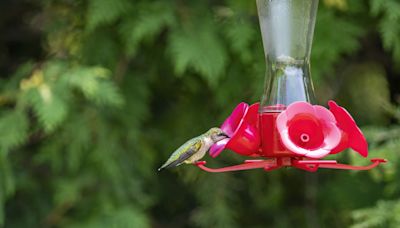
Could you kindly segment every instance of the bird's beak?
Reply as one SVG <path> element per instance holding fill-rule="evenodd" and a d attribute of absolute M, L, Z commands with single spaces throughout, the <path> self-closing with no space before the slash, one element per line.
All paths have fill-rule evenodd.
<path fill-rule="evenodd" d="M 223 132 L 221 133 L 219 133 L 218 136 L 222 136 L 228 138 L 230 137 L 225 133 Z"/>

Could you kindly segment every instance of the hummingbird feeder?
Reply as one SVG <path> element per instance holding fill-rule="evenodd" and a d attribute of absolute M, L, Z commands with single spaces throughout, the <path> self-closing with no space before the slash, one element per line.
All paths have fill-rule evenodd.
<path fill-rule="evenodd" d="M 200 161 L 195 164 L 200 168 L 209 172 L 224 172 L 262 168 L 267 171 L 290 166 L 313 172 L 321 168 L 356 170 L 367 170 L 387 161 L 379 158 L 371 159 L 371 164 L 367 166 L 355 166 L 339 163 L 335 160 L 319 160 L 323 157 L 341 152 L 349 147 L 365 158 L 368 154 L 368 145 L 366 139 L 349 113 L 333 101 L 328 102 L 329 109 L 319 105 L 315 105 L 313 86 L 310 75 L 310 54 L 317 9 L 319 0 L 257 0 L 257 6 L 267 68 L 265 86 L 261 102 L 250 105 L 243 103 L 239 104 L 220 127 L 229 137 L 213 145 L 210 150 L 210 155 L 215 158 L 226 148 L 236 153 L 256 159 L 245 160 L 243 164 L 220 168 L 210 168 L 205 166 L 206 161 Z"/>

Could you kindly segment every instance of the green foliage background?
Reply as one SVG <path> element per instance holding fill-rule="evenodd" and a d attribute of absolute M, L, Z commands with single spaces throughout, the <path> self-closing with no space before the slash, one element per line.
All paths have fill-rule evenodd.
<path fill-rule="evenodd" d="M 326 104 L 327 99 L 335 99 L 352 113 L 363 129 L 370 143 L 370 157 L 384 157 L 391 161 L 385 165 L 369 172 L 323 170 L 314 174 L 292 169 L 285 169 L 268 173 L 258 170 L 237 173 L 207 174 L 189 165 L 157 174 L 156 168 L 185 140 L 221 123 L 239 101 L 256 103 L 262 94 L 265 68 L 263 51 L 254 1 L 242 0 L 192 1 L 170 0 L 64 0 L 20 1 L 4 0 L 0 5 L 0 227 L 215 227 L 400 227 L 400 221 L 400 4 L 399 0 L 370 0 L 366 1 L 320 0 L 312 54 L 312 74 L 320 104 Z M 211 165 L 222 166 L 240 162 L 240 158 L 227 150 L 216 160 L 206 158 Z M 349 151 L 330 158 L 354 164 L 364 164 L 368 162 L 355 153 Z"/>

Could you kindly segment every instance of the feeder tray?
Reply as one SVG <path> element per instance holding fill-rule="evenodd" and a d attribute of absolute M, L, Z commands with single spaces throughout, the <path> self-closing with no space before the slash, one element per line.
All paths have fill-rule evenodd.
<path fill-rule="evenodd" d="M 348 112 L 333 101 L 328 102 L 329 109 L 315 104 L 314 92 L 310 72 L 310 55 L 317 8 L 318 0 L 301 1 L 297 0 L 257 0 L 257 5 L 266 62 L 266 80 L 264 93 L 260 103 L 249 105 L 243 102 L 238 105 L 220 127 L 229 137 L 216 143 L 211 147 L 209 152 L 212 157 L 217 157 L 225 148 L 243 156 L 250 156 L 253 160 L 245 160 L 243 164 L 219 168 L 212 168 L 206 167 L 206 161 L 199 161 L 195 165 L 206 172 L 226 172 L 253 169 L 262 169 L 270 171 L 284 167 L 293 167 L 315 173 L 319 168 L 332 169 L 357 170 L 369 170 L 387 161 L 381 158 L 371 159 L 371 164 L 366 166 L 355 166 L 339 163 L 335 160 L 319 160 L 329 155 L 339 153 L 349 148 L 355 151 L 364 157 L 368 157 L 368 145 L 364 136 L 354 120 Z"/>
<path fill-rule="evenodd" d="M 231 166 L 220 168 L 210 168 L 205 166 L 206 162 L 204 161 L 200 161 L 195 164 L 197 166 L 201 169 L 205 171 L 215 173 L 236 171 L 256 169 L 263 169 L 266 171 L 270 171 L 278 169 L 282 167 L 288 167 L 290 166 L 301 169 L 311 172 L 316 172 L 319 168 L 332 169 L 357 170 L 369 170 L 377 166 L 381 163 L 387 162 L 386 159 L 376 158 L 371 159 L 371 164 L 367 166 L 355 166 L 344 164 L 337 163 L 337 160 L 301 160 L 294 158 L 287 157 L 289 158 L 278 158 L 263 160 L 245 160 L 243 164 Z"/>

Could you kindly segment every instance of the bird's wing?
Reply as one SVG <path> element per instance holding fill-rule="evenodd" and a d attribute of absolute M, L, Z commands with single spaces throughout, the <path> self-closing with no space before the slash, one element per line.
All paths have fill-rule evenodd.
<path fill-rule="evenodd" d="M 180 156 L 178 159 L 180 162 L 181 163 L 189 158 L 197 152 L 199 151 L 201 146 L 203 145 L 202 140 L 197 140 L 190 148 L 190 149 L 181 155 Z"/>
<path fill-rule="evenodd" d="M 179 165 L 189 158 L 193 155 L 200 150 L 200 148 L 203 144 L 202 140 L 198 139 L 199 140 L 195 140 L 188 150 L 180 155 L 179 156 L 177 159 L 170 162 L 167 161 L 165 165 L 164 165 L 159 169 L 174 167 Z M 170 156 L 173 157 L 173 156 L 174 155 Z"/>

